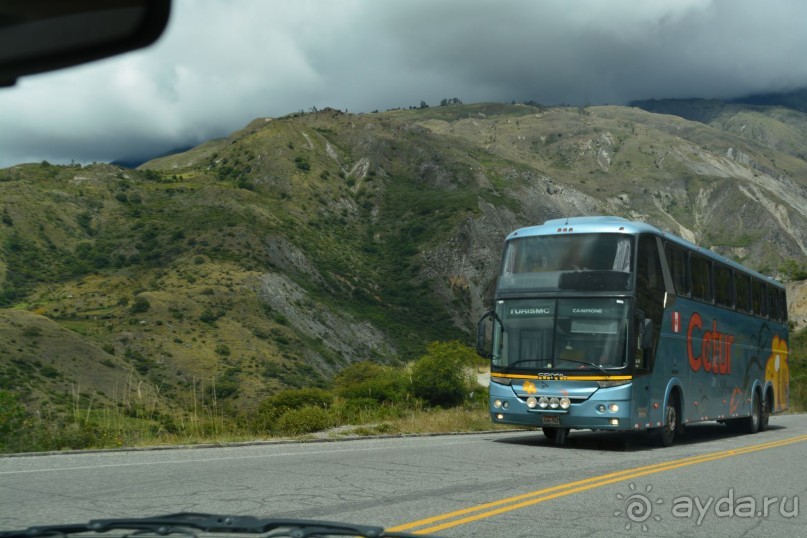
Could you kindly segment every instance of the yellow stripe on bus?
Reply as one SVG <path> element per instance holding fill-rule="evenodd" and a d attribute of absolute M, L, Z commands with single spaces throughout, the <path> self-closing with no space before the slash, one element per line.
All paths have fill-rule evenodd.
<path fill-rule="evenodd" d="M 554 377 L 553 375 L 545 376 L 525 374 L 516 374 L 494 373 L 493 372 L 490 374 L 492 378 L 498 377 L 502 378 L 521 379 L 533 379 L 551 381 L 549 380 L 567 381 L 586 380 L 584 381 L 626 380 L 632 380 L 632 375 L 623 375 L 619 376 L 615 375 L 605 375 L 595 376 L 591 375 L 585 376 L 572 376 Z"/>

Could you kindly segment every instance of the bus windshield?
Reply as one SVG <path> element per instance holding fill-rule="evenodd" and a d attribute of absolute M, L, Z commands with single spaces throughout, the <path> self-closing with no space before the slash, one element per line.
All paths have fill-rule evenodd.
<path fill-rule="evenodd" d="M 535 299 L 501 300 L 497 302 L 492 363 L 495 370 L 563 370 L 624 368 L 628 363 L 628 350 L 627 341 L 629 302 L 625 299 Z"/>
<path fill-rule="evenodd" d="M 606 233 L 570 234 L 544 236 L 529 236 L 510 240 L 507 245 L 498 286 L 499 291 L 531 290 L 572 291 L 630 291 L 632 284 L 632 256 L 634 239 L 631 235 Z"/>

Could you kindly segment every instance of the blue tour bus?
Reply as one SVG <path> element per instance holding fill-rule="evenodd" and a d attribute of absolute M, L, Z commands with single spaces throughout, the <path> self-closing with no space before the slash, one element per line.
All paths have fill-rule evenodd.
<path fill-rule="evenodd" d="M 650 432 L 662 446 L 669 446 L 688 423 L 716 420 L 740 431 L 752 433 L 767 429 L 769 414 L 788 408 L 788 333 L 785 289 L 781 284 L 728 259 L 647 224 L 614 217 L 581 217 L 554 220 L 512 232 L 506 239 L 492 310 L 483 315 L 478 325 L 477 352 L 491 360 L 490 409 L 493 422 L 541 427 L 546 436 L 562 446 L 571 429 Z"/>

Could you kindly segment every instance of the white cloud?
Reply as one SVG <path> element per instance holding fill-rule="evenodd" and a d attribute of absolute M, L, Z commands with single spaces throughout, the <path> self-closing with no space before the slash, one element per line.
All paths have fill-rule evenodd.
<path fill-rule="evenodd" d="M 466 101 L 532 99 L 547 103 L 624 103 L 631 99 L 674 97 L 734 97 L 750 93 L 807 87 L 807 25 L 807 3 L 795 1 L 682 0 L 678 1 L 522 0 L 474 1 L 291 0 L 286 4 L 261 0 L 177 0 L 166 36 L 149 49 L 62 72 L 23 78 L 15 88 L 0 90 L 0 166 L 45 159 L 58 162 L 103 160 L 156 152 L 230 133 L 256 117 L 284 115 L 302 108 L 331 106 L 356 112 L 437 101 L 443 97 L 459 97 Z"/>

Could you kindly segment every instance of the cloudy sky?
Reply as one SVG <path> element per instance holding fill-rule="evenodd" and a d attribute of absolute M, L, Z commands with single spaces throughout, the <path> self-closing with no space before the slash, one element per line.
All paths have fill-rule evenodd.
<path fill-rule="evenodd" d="M 465 102 L 531 100 L 547 104 L 624 104 L 633 99 L 679 97 L 719 98 L 807 87 L 807 1 L 794 0 L 289 0 L 175 0 L 167 33 L 149 49 L 68 70 L 23 78 L 14 88 L 0 89 L 0 167 L 46 159 L 54 163 L 103 161 L 154 154 L 230 133 L 257 117 L 280 116 L 302 109 L 330 107 L 356 112 L 438 102 L 445 97 L 458 97 Z"/>

